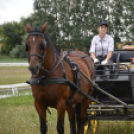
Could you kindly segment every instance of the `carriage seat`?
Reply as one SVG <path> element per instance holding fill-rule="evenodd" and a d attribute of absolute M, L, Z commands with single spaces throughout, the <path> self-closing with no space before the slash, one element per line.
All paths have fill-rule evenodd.
<path fill-rule="evenodd" d="M 120 63 L 121 62 L 131 62 L 131 58 L 133 58 L 134 56 L 134 51 L 130 51 L 126 50 L 128 51 L 124 50 L 114 50 L 112 57 L 113 62 L 117 62 L 118 59 Z"/>
<path fill-rule="evenodd" d="M 134 57 L 134 51 L 119 50 L 115 50 L 113 53 L 112 58 L 113 62 L 117 64 L 115 66 L 113 65 L 115 69 L 119 69 L 119 68 L 118 64 L 121 63 L 119 64 L 123 63 L 125 68 L 123 69 L 125 70 L 120 70 L 120 73 L 126 73 L 124 72 L 128 73 L 128 69 L 129 69 L 127 65 L 124 63 L 129 62 L 130 63 L 131 62 L 131 58 Z"/>
<path fill-rule="evenodd" d="M 134 51 L 119 50 L 115 50 L 113 53 L 113 54 L 112 58 L 114 63 L 115 63 L 117 64 L 112 66 L 116 69 L 119 69 L 118 63 L 119 64 L 121 64 L 122 62 L 123 65 L 121 70 L 121 67 L 119 71 L 118 70 L 116 71 L 115 69 L 114 74 L 118 74 L 116 75 L 119 76 L 121 75 L 122 79 L 124 77 L 125 78 L 126 76 L 126 80 L 128 76 L 132 74 L 133 76 L 134 72 L 134 69 L 129 69 L 129 65 L 128 67 L 126 63 L 129 62 L 130 63 L 131 62 L 131 58 L 133 58 L 134 56 Z"/>

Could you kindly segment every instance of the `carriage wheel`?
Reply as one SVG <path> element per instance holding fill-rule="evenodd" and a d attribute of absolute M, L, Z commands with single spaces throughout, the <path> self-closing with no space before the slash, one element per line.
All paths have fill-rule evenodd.
<path fill-rule="evenodd" d="M 92 120 L 90 121 L 91 123 L 91 130 L 92 134 L 96 134 L 98 130 L 99 124 L 100 123 L 96 120 Z"/>
<path fill-rule="evenodd" d="M 87 125 L 85 125 L 84 130 L 84 134 L 97 134 L 99 125 L 99 122 L 96 120 L 90 120 L 92 121 L 88 121 Z"/>
<path fill-rule="evenodd" d="M 95 120 L 92 120 L 88 121 L 84 128 L 84 134 L 90 134 L 88 133 L 92 134 L 90 133 L 95 134 L 96 134 L 98 130 L 99 126 L 99 121 Z M 91 114 L 93 115 L 97 112 L 94 111 L 92 111 Z M 92 102 L 91 104 L 96 104 L 96 102 Z"/>

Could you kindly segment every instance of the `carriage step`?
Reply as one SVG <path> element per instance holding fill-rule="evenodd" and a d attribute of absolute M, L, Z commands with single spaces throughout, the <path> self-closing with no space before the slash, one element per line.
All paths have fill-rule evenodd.
<path fill-rule="evenodd" d="M 134 109 L 134 104 L 133 106 L 129 105 L 131 106 L 127 106 L 128 109 Z"/>
<path fill-rule="evenodd" d="M 100 111 L 98 112 L 103 111 L 115 111 L 117 109 L 87 109 L 87 113 L 93 112 L 97 112 Z"/>
<path fill-rule="evenodd" d="M 89 108 L 107 108 L 105 107 L 112 108 L 124 108 L 124 106 L 122 105 L 103 105 L 95 104 L 91 104 L 90 103 Z"/>
<path fill-rule="evenodd" d="M 125 107 L 122 105 L 104 105 L 94 104 L 90 104 L 89 107 L 88 111 L 90 109 L 92 112 L 94 108 L 94 112 L 96 110 L 97 111 L 99 111 L 101 108 L 101 110 L 104 109 L 102 110 L 109 109 L 113 108 L 113 110 L 122 108 L 133 109 L 134 109 L 134 105 L 127 105 L 127 107 Z M 93 108 L 93 109 L 92 110 L 92 108 Z M 98 109 L 98 110 L 97 110 L 97 109 Z"/>

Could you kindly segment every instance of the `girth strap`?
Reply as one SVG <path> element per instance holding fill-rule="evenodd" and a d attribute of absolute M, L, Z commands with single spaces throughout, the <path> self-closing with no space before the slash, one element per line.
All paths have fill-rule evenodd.
<path fill-rule="evenodd" d="M 43 79 L 37 78 L 30 78 L 32 79 L 28 82 L 26 83 L 29 83 L 31 85 L 35 84 L 33 85 L 42 84 L 40 85 L 50 84 L 68 84 L 68 79 L 66 79 L 62 77 L 57 77 L 55 78 L 47 78 Z"/>

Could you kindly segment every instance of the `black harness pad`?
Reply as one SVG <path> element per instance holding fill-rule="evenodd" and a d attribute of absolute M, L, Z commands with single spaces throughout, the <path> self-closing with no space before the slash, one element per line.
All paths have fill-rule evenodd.
<path fill-rule="evenodd" d="M 74 76 L 74 81 L 76 85 L 80 87 L 80 75 L 78 71 L 76 70 L 79 70 L 79 66 L 72 60 L 65 56 L 64 59 L 70 66 L 73 72 Z"/>

